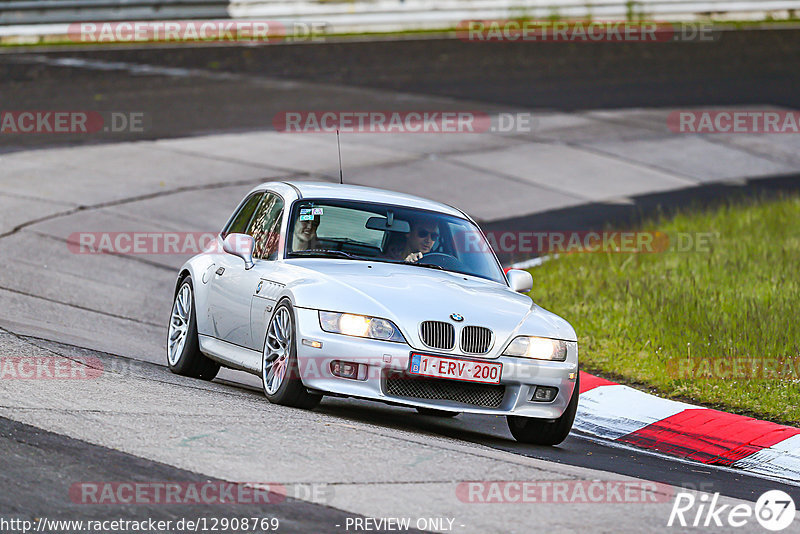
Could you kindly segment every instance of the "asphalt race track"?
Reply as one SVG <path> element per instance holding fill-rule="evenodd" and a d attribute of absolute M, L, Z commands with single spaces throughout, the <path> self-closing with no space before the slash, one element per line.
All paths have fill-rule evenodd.
<path fill-rule="evenodd" d="M 61 360 L 88 367 L 93 378 L 82 380 L 0 380 L 0 517 L 68 519 L 243 517 L 278 518 L 281 532 L 347 532 L 348 520 L 395 517 L 453 519 L 452 532 L 529 532 L 532 524 L 556 533 L 586 528 L 606 532 L 665 531 L 676 490 L 719 492 L 721 503 L 752 502 L 768 489 L 781 489 L 800 501 L 797 485 L 616 446 L 574 433 L 559 447 L 547 448 L 516 444 L 501 418 L 462 415 L 445 421 L 397 407 L 349 399 L 327 399 L 311 413 L 272 405 L 263 398 L 256 377 L 225 370 L 211 384 L 172 375 L 165 368 L 166 327 L 176 271 L 187 255 L 75 254 L 66 242 L 78 231 L 217 231 L 247 189 L 270 179 L 336 179 L 335 151 L 328 135 L 284 135 L 271 130 L 274 114 L 291 109 L 479 109 L 491 114 L 530 112 L 542 118 L 531 135 L 446 136 L 425 138 L 355 135 L 344 140 L 345 180 L 408 191 L 461 205 L 490 229 L 582 228 L 629 220 L 648 212 L 738 194 L 797 189 L 800 160 L 797 140 L 782 138 L 673 139 L 663 126 L 669 109 L 723 106 L 797 108 L 799 31 L 727 33 L 718 43 L 682 43 L 644 48 L 627 45 L 514 47 L 439 40 L 230 47 L 42 51 L 0 54 L 0 93 L 4 109 L 142 111 L 149 118 L 144 131 L 93 135 L 0 135 L 0 354 Z M 459 485 L 467 481 L 594 481 L 650 481 L 664 485 L 656 503 L 594 503 L 482 504 L 459 499 Z M 75 484 L 101 481 L 270 484 L 287 498 L 259 504 L 212 505 L 84 504 L 70 491 Z M 533 184 L 518 176 L 534 164 L 553 172 L 569 172 L 559 161 L 585 157 L 579 182 L 561 187 L 553 176 Z M 424 179 L 430 168 L 442 181 Z M 764 531 L 751 523 L 742 532 Z"/>
<path fill-rule="evenodd" d="M 87 51 L 71 47 L 46 54 L 50 60 L 122 62 L 99 70 L 54 67 L 39 63 L 35 53 L 23 58 L 12 53 L 0 56 L 3 102 L 12 101 L 18 109 L 31 109 L 45 101 L 53 109 L 141 110 L 155 119 L 145 132 L 76 137 L 71 135 L 31 137 L 18 141 L 21 148 L 42 145 L 164 138 L 214 132 L 271 129 L 275 113 L 292 109 L 376 109 L 387 104 L 384 93 L 353 92 L 353 87 L 427 96 L 429 109 L 440 109 L 443 101 L 432 97 L 457 99 L 479 110 L 518 109 L 574 111 L 603 109 L 765 105 L 800 108 L 800 97 L 795 89 L 800 82 L 800 74 L 788 66 L 800 63 L 800 29 L 773 31 L 723 32 L 713 43 L 596 43 L 589 46 L 578 44 L 468 43 L 453 39 L 407 40 L 363 43 L 314 43 L 274 46 L 229 46 L 136 48 L 126 47 Z M 174 68 L 173 76 L 158 76 L 151 67 Z M 404 100 L 390 102 L 393 109 L 406 109 L 414 105 Z M 313 82 L 313 85 L 278 84 L 282 81 Z M 17 144 L 13 138 L 3 143 L 6 150 Z"/>

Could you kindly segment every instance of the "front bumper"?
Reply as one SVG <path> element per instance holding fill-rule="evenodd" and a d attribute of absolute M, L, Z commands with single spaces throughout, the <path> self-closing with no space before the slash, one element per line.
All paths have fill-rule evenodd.
<path fill-rule="evenodd" d="M 564 362 L 543 361 L 503 356 L 491 359 L 418 350 L 405 343 L 395 343 L 324 332 L 319 325 L 317 310 L 296 307 L 297 355 L 301 378 L 306 387 L 328 393 L 382 401 L 414 407 L 423 407 L 471 413 L 502 415 L 509 414 L 546 419 L 557 419 L 566 410 L 575 386 L 578 369 L 577 345 L 569 342 L 567 358 Z M 410 377 L 406 374 L 412 352 L 503 364 L 500 386 L 488 386 L 451 380 Z M 331 373 L 330 364 L 334 360 L 362 364 L 358 379 L 340 378 Z M 531 401 L 536 386 L 554 387 L 559 389 L 556 398 L 549 402 Z M 322 342 L 322 348 L 315 348 L 306 344 L 312 341 Z M 409 387 L 403 387 L 401 380 L 410 380 Z"/>

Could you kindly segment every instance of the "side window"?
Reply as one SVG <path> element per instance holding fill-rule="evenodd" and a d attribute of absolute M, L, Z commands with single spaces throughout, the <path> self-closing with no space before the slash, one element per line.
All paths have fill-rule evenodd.
<path fill-rule="evenodd" d="M 280 227 L 284 204 L 282 198 L 275 194 L 267 192 L 265 196 L 250 224 L 247 233 L 253 237 L 255 241 L 255 246 L 253 257 L 259 259 L 273 260 L 277 258 L 278 246 L 280 239 Z"/>
<path fill-rule="evenodd" d="M 232 233 L 247 233 L 248 225 L 264 193 L 257 193 L 252 195 L 247 199 L 233 219 L 232 219 L 223 233 L 223 237 L 224 237 Z"/>

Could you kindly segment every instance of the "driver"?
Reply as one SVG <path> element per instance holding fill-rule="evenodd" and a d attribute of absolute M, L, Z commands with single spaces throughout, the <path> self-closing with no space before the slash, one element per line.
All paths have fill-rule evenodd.
<path fill-rule="evenodd" d="M 410 262 L 416 262 L 432 250 L 440 235 L 438 223 L 434 220 L 428 219 L 420 219 L 411 222 L 411 229 L 409 233 L 405 235 L 405 243 L 403 247 L 396 246 L 388 247 L 387 252 L 390 258 Z"/>
<path fill-rule="evenodd" d="M 317 229 L 321 221 L 321 216 L 314 216 L 313 220 L 301 220 L 299 216 L 294 225 L 292 241 L 292 251 L 312 250 L 318 248 Z"/>

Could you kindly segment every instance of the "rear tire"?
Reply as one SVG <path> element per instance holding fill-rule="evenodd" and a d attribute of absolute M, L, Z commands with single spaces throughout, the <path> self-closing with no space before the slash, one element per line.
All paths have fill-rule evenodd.
<path fill-rule="evenodd" d="M 454 417 L 460 414 L 460 412 L 441 410 L 423 407 L 416 407 L 416 409 L 420 415 L 448 418 Z"/>
<path fill-rule="evenodd" d="M 288 300 L 283 300 L 278 304 L 268 325 L 264 349 L 262 355 L 261 378 L 265 395 L 271 403 L 305 409 L 314 408 L 322 400 L 322 395 L 309 393 L 301 381 L 297 357 L 295 320 L 292 305 Z"/>
<path fill-rule="evenodd" d="M 175 297 L 168 332 L 167 360 L 170 371 L 176 374 L 210 381 L 215 378 L 221 366 L 200 352 L 197 328 L 192 279 L 188 276 L 182 280 Z"/>
<path fill-rule="evenodd" d="M 579 395 L 579 385 L 580 379 L 578 375 L 572 396 L 565 412 L 555 421 L 512 415 L 507 416 L 507 423 L 512 434 L 516 440 L 523 443 L 549 446 L 558 445 L 566 439 L 572 427 L 577 410 Z"/>

